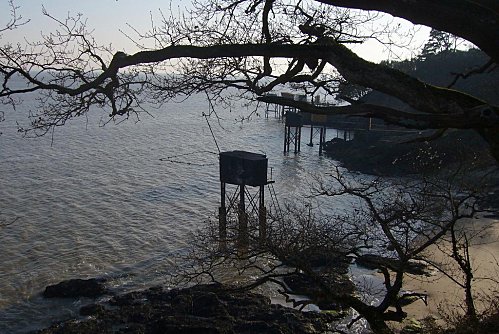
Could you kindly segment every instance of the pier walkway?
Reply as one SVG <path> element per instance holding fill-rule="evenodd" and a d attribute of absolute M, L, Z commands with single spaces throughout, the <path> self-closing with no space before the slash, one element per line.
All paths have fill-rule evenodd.
<path fill-rule="evenodd" d="M 269 117 L 272 112 L 276 118 L 283 119 L 285 124 L 284 153 L 289 152 L 291 144 L 293 144 L 295 153 L 300 152 L 302 127 L 310 127 L 309 146 L 313 146 L 313 139 L 319 136 L 319 154 L 322 154 L 323 145 L 326 140 L 326 129 L 332 129 L 343 131 L 343 139 L 348 140 L 352 139 L 355 132 L 362 131 L 401 133 L 418 133 L 419 131 L 409 129 L 394 125 L 388 124 L 381 120 L 369 117 L 356 116 L 345 114 L 335 114 L 321 113 L 320 109 L 324 107 L 333 106 L 335 105 L 327 102 L 322 102 L 317 95 L 313 102 L 309 102 L 306 95 L 301 95 L 282 92 L 280 96 L 273 94 L 266 95 L 268 96 L 260 99 L 266 103 L 265 117 Z M 299 106 L 307 107 L 309 110 L 311 106 L 317 108 L 318 113 L 305 112 Z"/>

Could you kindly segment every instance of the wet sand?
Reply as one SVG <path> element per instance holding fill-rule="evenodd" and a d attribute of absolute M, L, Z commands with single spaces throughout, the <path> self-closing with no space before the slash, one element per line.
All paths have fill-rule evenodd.
<path fill-rule="evenodd" d="M 464 220 L 459 224 L 465 229 L 470 237 L 470 256 L 474 270 L 474 274 L 473 291 L 475 296 L 486 295 L 490 296 L 494 294 L 497 296 L 499 292 L 499 219 L 486 218 Z M 408 318 L 420 319 L 430 316 L 441 318 L 440 310 L 446 311 L 451 310 L 456 311 L 463 310 L 464 304 L 464 290 L 449 278 L 435 269 L 430 277 L 409 276 L 405 279 L 404 290 L 426 293 L 428 297 L 426 306 L 422 301 L 418 301 L 406 307 L 405 310 L 408 314 Z M 426 253 L 432 260 L 442 264 L 448 269 L 457 268 L 456 264 L 445 253 L 450 251 L 449 242 L 441 241 L 438 246 L 432 246 Z M 477 310 L 483 310 L 487 305 L 477 296 Z"/>

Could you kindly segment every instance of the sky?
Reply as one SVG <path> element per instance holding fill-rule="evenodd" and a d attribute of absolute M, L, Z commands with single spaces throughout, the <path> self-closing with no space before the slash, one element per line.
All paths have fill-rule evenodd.
<path fill-rule="evenodd" d="M 166 11 L 169 7 L 169 0 L 149 0 L 145 1 L 129 0 L 81 0 L 77 1 L 71 0 L 13 0 L 19 8 L 18 12 L 25 19 L 31 20 L 28 24 L 14 31 L 5 34 L 4 38 L 10 41 L 21 40 L 25 37 L 31 40 L 36 39 L 41 35 L 41 31 L 50 31 L 55 25 L 50 19 L 42 15 L 42 6 L 46 9 L 48 13 L 58 18 L 64 18 L 71 14 L 81 13 L 87 20 L 88 27 L 92 29 L 97 40 L 107 45 L 111 42 L 115 48 L 130 53 L 136 49 L 133 44 L 120 30 L 132 33 L 131 29 L 126 25 L 129 24 L 140 31 L 147 31 L 151 25 L 151 13 L 158 14 L 160 8 Z M 0 13 L 4 13 L 0 23 L 4 23 L 9 9 L 7 0 L 0 0 Z M 177 8 L 188 1 L 177 0 L 172 2 L 173 8 Z"/>
<path fill-rule="evenodd" d="M 97 41 L 105 45 L 111 43 L 115 49 L 129 54 L 139 50 L 134 45 L 120 30 L 135 37 L 133 30 L 128 25 L 132 26 L 143 33 L 151 27 L 151 15 L 157 19 L 161 8 L 165 13 L 169 12 L 170 0 L 149 0 L 145 1 L 127 0 L 13 0 L 19 8 L 18 12 L 25 19 L 31 20 L 28 24 L 14 31 L 5 33 L 0 43 L 16 41 L 21 41 L 25 38 L 38 41 L 42 31 L 50 31 L 54 29 L 54 22 L 42 15 L 42 6 L 46 9 L 48 13 L 58 18 L 64 18 L 71 14 L 82 13 L 87 20 L 88 27 L 92 29 Z M 387 50 L 375 42 L 371 41 L 362 45 L 353 46 L 355 52 L 365 59 L 377 62 L 388 57 Z M 4 25 L 7 19 L 7 14 L 9 9 L 7 0 L 0 0 L 0 11 L 1 15 L 0 24 Z M 190 0 L 171 0 L 173 10 L 177 12 L 189 4 Z M 423 29 L 418 43 L 422 45 L 430 29 Z M 402 58 L 408 58 L 412 54 L 402 54 Z"/>

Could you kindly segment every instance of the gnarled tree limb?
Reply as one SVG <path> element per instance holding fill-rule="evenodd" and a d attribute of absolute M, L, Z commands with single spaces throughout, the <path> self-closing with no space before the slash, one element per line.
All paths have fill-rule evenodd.
<path fill-rule="evenodd" d="M 475 1 L 465 0 L 441 0 L 437 1 L 429 0 L 414 0 L 410 1 L 392 0 L 315 0 L 322 3 L 337 6 L 367 10 L 373 10 L 388 13 L 394 16 L 406 19 L 415 24 L 422 24 L 439 30 L 448 32 L 472 42 L 491 57 L 495 62 L 499 62 L 499 49 L 497 43 L 499 36 L 499 6 L 497 1 L 489 0 L 479 0 Z"/>
<path fill-rule="evenodd" d="M 299 109 L 304 112 L 308 112 L 313 114 L 334 115 L 346 115 L 378 118 L 382 119 L 389 123 L 413 129 L 440 129 L 446 127 L 461 129 L 486 128 L 493 128 L 499 126 L 499 118 L 491 118 L 487 116 L 482 107 L 471 108 L 464 113 L 456 114 L 438 114 L 416 113 L 406 112 L 388 107 L 370 104 L 366 103 L 343 106 L 317 106 L 310 103 L 276 96 L 263 96 L 257 99 L 266 103 L 270 103 L 287 106 Z"/>

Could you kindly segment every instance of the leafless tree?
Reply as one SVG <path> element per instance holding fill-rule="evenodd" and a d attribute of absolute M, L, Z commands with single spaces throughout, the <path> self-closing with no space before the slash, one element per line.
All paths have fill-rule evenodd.
<path fill-rule="evenodd" d="M 93 106 L 109 108 L 111 117 L 126 116 L 143 111 L 144 102 L 158 102 L 176 95 L 211 90 L 215 95 L 230 86 L 261 95 L 284 83 L 301 84 L 311 94 L 319 88 L 334 95 L 339 82 L 343 80 L 397 97 L 417 112 L 409 113 L 399 110 L 359 103 L 344 107 L 317 108 L 312 105 L 265 96 L 262 101 L 293 105 L 314 113 L 341 113 L 382 118 L 390 122 L 414 128 L 474 128 L 487 141 L 494 157 L 499 159 L 499 108 L 481 99 L 450 89 L 429 85 L 399 71 L 363 60 L 345 45 L 362 42 L 371 38 L 389 43 L 397 28 L 396 24 L 386 23 L 383 29 L 374 31 L 368 28 L 381 12 L 448 32 L 472 42 L 490 56 L 492 62 L 497 62 L 497 37 L 499 30 L 497 5 L 488 0 L 470 1 L 436 2 L 421 0 L 411 2 L 389 1 L 296 0 L 292 1 L 268 0 L 196 0 L 192 10 L 179 19 L 165 14 L 151 30 L 134 38 L 141 51 L 130 55 L 97 45 L 80 16 L 57 19 L 59 30 L 45 35 L 43 41 L 20 45 L 4 45 L 0 50 L 0 71 L 3 81 L 0 97 L 10 102 L 16 94 L 38 91 L 41 110 L 33 116 L 32 130 L 44 132 L 51 127 L 64 124 L 67 119 L 84 114 Z M 25 81 L 21 89 L 13 83 L 17 80 Z M 445 13 L 446 19 L 442 21 L 440 13 Z"/>
<path fill-rule="evenodd" d="M 442 242 L 436 245 L 439 251 L 445 255 L 444 260 L 436 261 L 429 258 L 423 259 L 430 265 L 441 273 L 462 289 L 464 296 L 464 303 L 459 306 L 453 305 L 451 307 L 450 314 L 446 314 L 450 310 L 443 310 L 443 313 L 450 317 L 450 323 L 456 323 L 473 327 L 478 326 L 481 318 L 490 316 L 489 311 L 482 306 L 480 310 L 477 306 L 477 301 L 484 303 L 486 308 L 492 305 L 491 300 L 496 297 L 497 291 L 486 295 L 481 292 L 475 291 L 475 282 L 482 280 L 490 281 L 491 285 L 499 286 L 499 280 L 494 276 L 477 276 L 476 272 L 477 268 L 472 258 L 473 254 L 472 245 L 479 245 L 483 243 L 481 240 L 487 232 L 483 229 L 473 229 L 471 222 L 465 222 L 462 224 L 458 224 L 451 227 L 448 234 L 444 237 Z M 491 262 L 488 269 L 492 271 L 499 269 L 499 262 L 495 258 L 495 263 Z"/>
<path fill-rule="evenodd" d="M 407 316 L 403 309 L 409 300 L 418 297 L 425 300 L 424 294 L 403 292 L 404 278 L 408 275 L 425 275 L 425 267 L 420 263 L 426 259 L 425 251 L 446 236 L 451 236 L 457 222 L 476 213 L 476 193 L 472 191 L 459 191 L 451 185 L 438 181 L 428 180 L 405 180 L 403 184 L 375 179 L 368 181 L 343 174 L 337 169 L 324 180 L 318 180 L 312 196 L 326 196 L 330 207 L 335 198 L 341 198 L 343 210 L 330 215 L 320 216 L 306 208 L 287 210 L 284 217 L 275 217 L 268 229 L 268 237 L 263 244 L 259 238 L 257 221 L 252 226 L 250 247 L 243 252 L 237 247 L 221 247 L 216 223 L 206 232 L 197 232 L 193 249 L 182 257 L 180 269 L 175 272 L 176 284 L 180 282 L 197 283 L 205 280 L 236 284 L 238 289 L 254 289 L 266 283 L 276 284 L 283 295 L 297 306 L 313 303 L 324 305 L 335 304 L 344 309 L 351 307 L 366 320 L 375 333 L 392 333 L 386 322 L 401 321 Z M 353 293 L 344 269 L 352 260 L 379 270 L 383 276 L 383 285 L 380 302 L 374 304 L 364 296 L 374 293 L 366 287 L 357 287 L 358 293 Z M 298 293 L 290 288 L 292 280 L 298 280 L 313 288 L 308 289 L 311 300 L 293 300 L 292 295 Z M 227 244 L 235 246 L 238 235 L 237 224 L 233 223 L 233 229 L 229 230 Z"/>
<path fill-rule="evenodd" d="M 24 18 L 18 13 L 18 11 L 19 7 L 14 4 L 14 0 L 8 0 L 8 4 L 10 8 L 10 14 L 9 19 L 4 25 L 0 27 L 0 40 L 1 42 L 1 37 L 3 32 L 16 29 L 17 28 L 22 25 L 26 24 L 30 21 L 22 19 Z M 4 111 L 0 110 L 0 122 L 4 120 Z M 1 131 L 0 134 L 1 136 Z"/>
<path fill-rule="evenodd" d="M 14 0 L 9 0 L 8 5 L 10 9 L 10 13 L 9 19 L 6 24 L 2 27 L 0 27 L 0 33 L 10 30 L 14 30 L 20 26 L 27 24 L 30 20 L 26 20 L 18 13 L 19 8 L 20 7 L 15 5 Z"/>
<path fill-rule="evenodd" d="M 473 96 L 454 90 L 427 84 L 399 71 L 361 59 L 346 46 L 374 39 L 389 43 L 391 35 L 397 33 L 397 27 L 388 22 L 383 30 L 374 31 L 368 27 L 385 13 L 454 34 L 474 43 L 497 64 L 498 58 L 499 13 L 494 1 L 439 1 L 420 0 L 409 2 L 390 0 L 369 1 L 313 0 L 208 0 L 194 2 L 193 9 L 180 18 L 166 14 L 149 32 L 138 32 L 138 37 L 132 37 L 141 50 L 131 55 L 97 44 L 81 15 L 57 18 L 44 11 L 59 27 L 56 31 L 46 32 L 41 41 L 1 45 L 0 50 L 0 97 L 4 103 L 16 104 L 20 94 L 36 93 L 39 108 L 33 113 L 31 127 L 22 129 L 28 133 L 42 134 L 74 117 L 82 116 L 93 108 L 108 110 L 111 119 L 147 112 L 146 105 L 157 105 L 176 96 L 208 91 L 216 98 L 223 98 L 226 88 L 233 88 L 259 96 L 261 101 L 296 106 L 311 113 L 344 114 L 378 117 L 397 124 L 415 128 L 443 129 L 447 128 L 476 129 L 488 143 L 495 159 L 499 160 L 499 107 Z M 359 200 L 359 208 L 367 210 L 353 230 L 344 226 L 351 218 L 336 219 L 335 223 L 319 224 L 313 228 L 315 240 L 334 252 L 345 253 L 344 249 L 338 249 L 333 241 L 355 239 L 366 241 L 366 245 L 346 243 L 341 245 L 354 255 L 367 246 L 389 250 L 397 262 L 377 263 L 385 278 L 386 295 L 378 306 L 372 306 L 354 297 L 346 297 L 346 302 L 368 320 L 374 330 L 387 332 L 385 320 L 398 320 L 404 317 L 399 294 L 409 263 L 420 256 L 423 250 L 450 231 L 455 221 L 473 213 L 472 196 L 456 199 L 452 190 L 431 182 L 406 185 L 404 193 L 386 196 L 386 188 L 375 182 L 351 184 L 340 175 L 332 173 L 336 188 L 323 187 L 318 190 L 320 195 L 333 197 L 347 195 Z M 346 81 L 397 97 L 416 111 L 411 113 L 391 108 L 360 103 L 342 107 L 319 107 L 304 103 L 265 95 L 281 85 L 288 83 L 299 85 L 311 96 L 320 89 L 330 94 L 336 94 L 338 85 Z M 272 279 L 286 262 L 315 277 L 322 277 L 289 257 L 291 253 L 305 251 L 310 244 L 304 242 L 299 249 L 293 249 L 299 230 L 274 235 L 276 239 L 246 259 L 251 268 Z M 452 210 L 435 221 L 438 199 L 464 210 Z M 22 22 L 12 1 L 13 19 L 0 33 L 6 33 Z M 271 253 L 268 264 L 277 259 L 268 269 L 252 260 Z M 211 258 L 220 251 L 201 240 Z M 223 256 L 219 261 L 240 260 L 240 254 L 235 252 L 230 256 Z M 207 274 L 219 262 L 207 261 Z M 335 224 L 341 224 L 342 228 L 328 229 Z M 366 234 L 360 227 L 373 229 Z M 332 231 L 352 234 L 334 235 Z M 445 11 L 446 20 L 440 19 Z M 325 290 L 336 297 L 334 291 Z M 319 240 L 324 235 L 329 238 Z"/>

